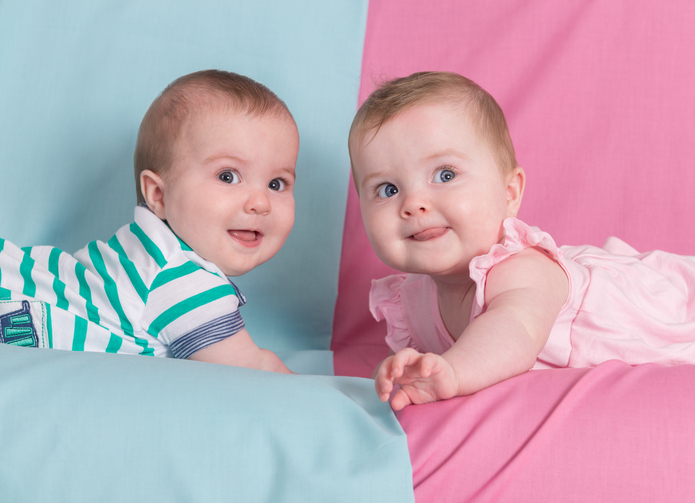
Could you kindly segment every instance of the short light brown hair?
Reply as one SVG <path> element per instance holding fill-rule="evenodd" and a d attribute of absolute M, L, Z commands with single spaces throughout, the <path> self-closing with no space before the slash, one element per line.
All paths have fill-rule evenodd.
<path fill-rule="evenodd" d="M 383 125 L 404 111 L 419 105 L 446 102 L 461 106 L 463 111 L 472 121 L 481 137 L 487 141 L 493 152 L 503 174 L 507 174 L 517 167 L 517 162 L 514 148 L 503 111 L 499 105 L 491 95 L 476 83 L 456 73 L 442 72 L 418 72 L 406 77 L 399 78 L 383 83 L 366 99 L 359 109 L 350 128 L 349 143 L 354 140 L 361 141 L 367 133 L 372 132 L 375 136 Z"/>
<path fill-rule="evenodd" d="M 278 96 L 265 86 L 245 76 L 230 72 L 218 70 L 204 70 L 180 77 L 167 86 L 149 107 L 140 125 L 134 155 L 134 169 L 138 205 L 144 201 L 140 186 L 140 174 L 146 169 L 163 176 L 172 165 L 176 142 L 180 136 L 184 126 L 193 113 L 201 108 L 215 106 L 228 106 L 232 111 L 245 113 L 252 116 L 272 115 L 293 118 L 287 106 Z"/>

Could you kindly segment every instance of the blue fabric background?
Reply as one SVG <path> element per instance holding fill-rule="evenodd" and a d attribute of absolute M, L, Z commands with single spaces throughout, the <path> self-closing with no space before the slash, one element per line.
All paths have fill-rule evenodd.
<path fill-rule="evenodd" d="M 79 0 L 55 2 L 31 0 L 7 0 L 0 2 L 0 230 L 0 235 L 22 246 L 50 244 L 72 253 L 94 239 L 107 240 L 119 227 L 132 221 L 135 202 L 132 156 L 138 125 L 149 104 L 169 82 L 181 75 L 201 69 L 218 68 L 245 74 L 269 86 L 288 104 L 298 124 L 301 139 L 296 190 L 297 210 L 295 227 L 284 249 L 270 262 L 235 280 L 250 301 L 241 311 L 250 333 L 260 345 L 277 350 L 328 350 L 330 341 L 349 171 L 346 137 L 356 107 L 368 0 L 286 2 L 281 0 L 240 1 L 204 0 L 199 2 Z"/>

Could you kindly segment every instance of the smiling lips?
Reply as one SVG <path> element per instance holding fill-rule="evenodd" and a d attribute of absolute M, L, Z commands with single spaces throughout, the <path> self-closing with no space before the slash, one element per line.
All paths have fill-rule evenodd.
<path fill-rule="evenodd" d="M 425 241 L 436 238 L 444 234 L 448 231 L 448 227 L 437 227 L 433 228 L 430 228 L 412 235 L 411 238 L 417 241 Z"/>
<path fill-rule="evenodd" d="M 260 232 L 249 230 L 231 230 L 227 232 L 231 235 L 230 236 L 242 245 L 248 247 L 254 247 L 260 244 L 261 240 L 263 236 Z"/>

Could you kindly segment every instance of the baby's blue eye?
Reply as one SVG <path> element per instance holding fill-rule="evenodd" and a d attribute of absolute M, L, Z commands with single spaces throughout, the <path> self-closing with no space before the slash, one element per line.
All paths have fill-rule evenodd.
<path fill-rule="evenodd" d="M 388 183 L 380 185 L 377 190 L 377 194 L 379 198 L 388 198 L 393 196 L 398 193 L 398 189 L 395 185 Z"/>
<path fill-rule="evenodd" d="M 225 183 L 231 184 L 235 184 L 240 182 L 239 177 L 237 173 L 233 171 L 226 171 L 224 172 L 223 172 L 218 175 L 218 179 Z"/>
<path fill-rule="evenodd" d="M 286 188 L 286 184 L 285 183 L 282 179 L 277 178 L 272 180 L 268 183 L 268 188 L 275 191 L 281 191 L 285 189 Z"/>
<path fill-rule="evenodd" d="M 452 170 L 448 169 L 441 169 L 435 173 L 434 183 L 445 183 L 450 181 L 454 179 L 456 175 Z"/>

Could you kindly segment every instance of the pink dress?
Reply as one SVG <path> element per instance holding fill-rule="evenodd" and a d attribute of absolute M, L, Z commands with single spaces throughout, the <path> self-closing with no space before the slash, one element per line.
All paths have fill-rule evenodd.
<path fill-rule="evenodd" d="M 632 365 L 650 362 L 665 364 L 695 363 L 695 260 L 661 251 L 639 253 L 618 238 L 609 238 L 602 249 L 592 246 L 557 246 L 550 235 L 515 218 L 507 218 L 504 223 L 506 236 L 485 255 L 474 258 L 470 264 L 470 275 L 477 285 L 470 320 L 485 312 L 484 295 L 487 274 L 496 264 L 528 247 L 537 247 L 546 251 L 564 270 L 569 280 L 569 294 L 534 368 L 572 367 L 594 366 L 609 359 L 617 359 Z M 377 321 L 387 320 L 387 343 L 394 352 L 410 346 L 421 352 L 443 353 L 455 343 L 445 327 L 439 311 L 436 287 L 429 275 L 400 274 L 373 281 L 370 296 L 370 310 Z"/>

